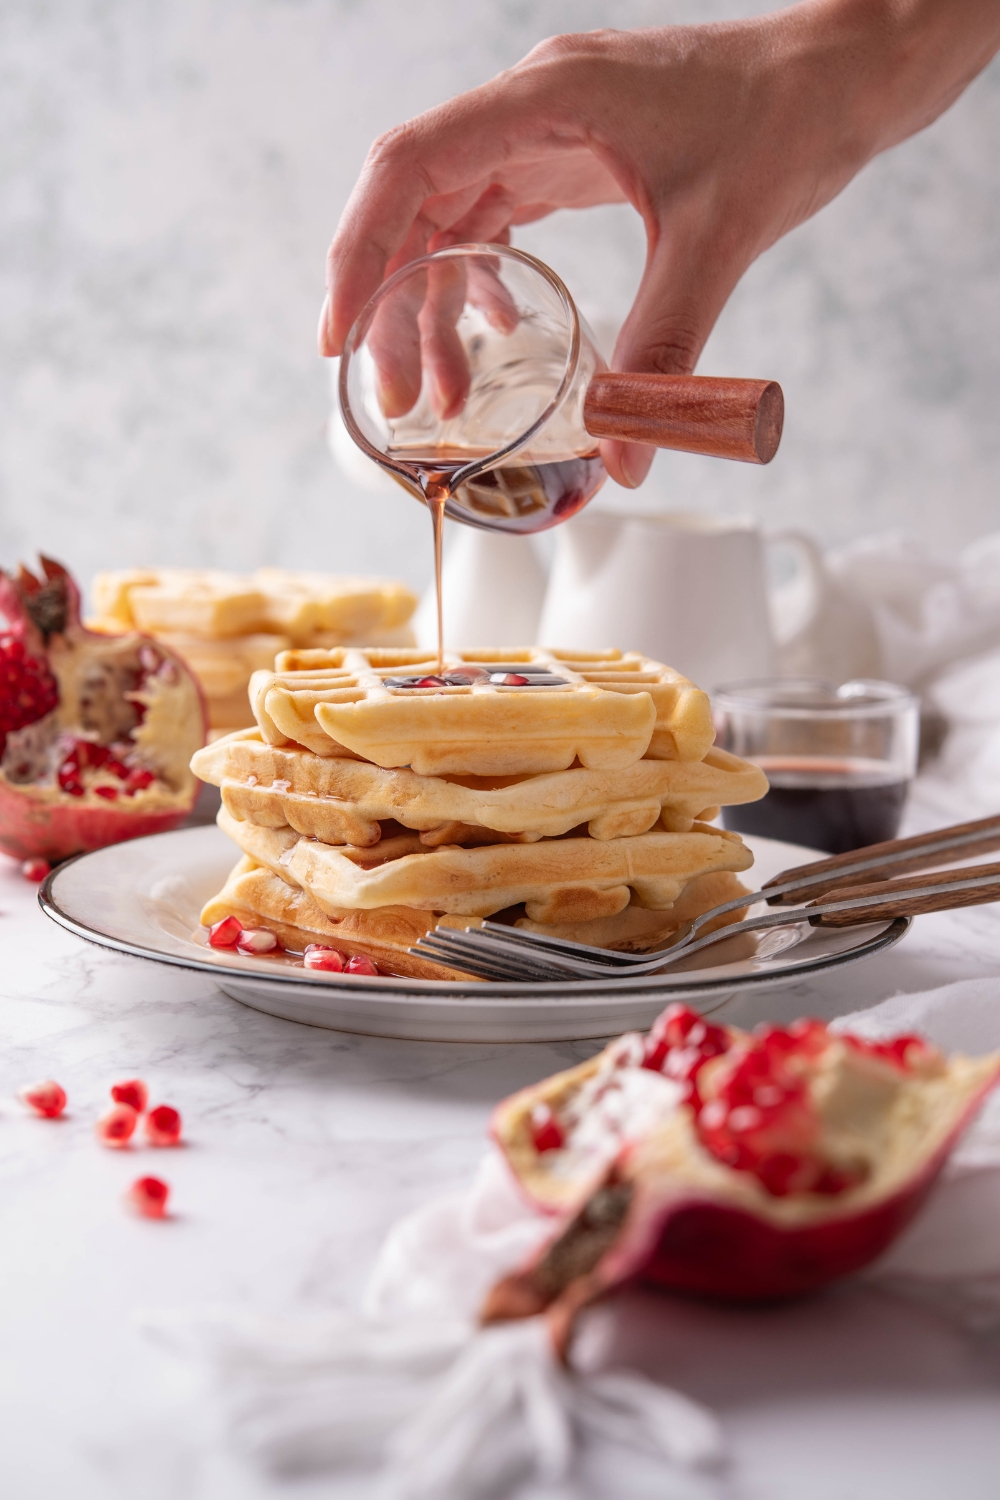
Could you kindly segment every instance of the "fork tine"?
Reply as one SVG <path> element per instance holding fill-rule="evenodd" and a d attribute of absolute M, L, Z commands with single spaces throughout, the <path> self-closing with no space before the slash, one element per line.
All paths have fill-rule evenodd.
<path fill-rule="evenodd" d="M 584 965 L 586 961 L 531 955 L 517 945 L 506 942 L 504 937 L 484 934 L 478 928 L 463 932 L 445 928 L 439 928 L 421 937 L 420 945 L 424 951 L 433 951 L 451 961 L 461 963 L 467 958 L 481 965 L 494 964 L 503 969 L 506 977 L 570 978 L 595 972 L 599 975 L 608 972 L 604 965 Z"/>
<path fill-rule="evenodd" d="M 482 955 L 456 945 L 438 946 L 422 938 L 410 951 L 415 954 L 441 962 L 487 979 L 497 979 L 524 982 L 546 979 L 571 979 L 572 975 L 563 970 L 555 971 L 541 965 L 525 963 L 519 960 L 509 961 L 499 954 Z"/>
<path fill-rule="evenodd" d="M 635 959 L 641 961 L 642 956 L 621 953 L 610 950 L 597 950 L 592 946 L 531 931 L 492 922 L 486 919 L 479 929 L 464 929 L 471 935 L 478 932 L 499 937 L 506 943 L 512 945 L 516 944 L 574 957 L 584 957 L 589 961 L 599 961 L 609 967 L 628 967 Z"/>

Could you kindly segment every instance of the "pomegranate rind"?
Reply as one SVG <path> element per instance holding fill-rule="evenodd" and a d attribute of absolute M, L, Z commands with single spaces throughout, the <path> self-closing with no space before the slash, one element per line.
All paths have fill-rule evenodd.
<path fill-rule="evenodd" d="M 60 703 L 54 711 L 53 730 L 88 738 L 80 718 L 79 690 L 87 662 L 118 662 L 134 658 L 148 644 L 160 662 L 172 664 L 171 682 L 137 688 L 132 701 L 145 704 L 146 716 L 131 738 L 145 765 L 159 768 L 159 781 L 129 797 L 113 801 L 89 787 L 82 796 L 73 796 L 48 780 L 13 780 L 0 766 L 0 851 L 20 860 L 38 857 L 54 862 L 115 843 L 177 828 L 192 811 L 200 784 L 189 768 L 190 757 L 205 743 L 207 732 L 207 710 L 201 688 L 183 658 L 170 648 L 136 632 L 112 638 L 89 631 L 81 624 L 78 586 L 61 565 L 42 558 L 45 583 L 61 583 L 65 591 L 65 626 L 46 640 L 27 613 L 21 594 L 25 584 L 0 573 L 0 612 L 31 654 L 45 661 L 59 683 Z"/>

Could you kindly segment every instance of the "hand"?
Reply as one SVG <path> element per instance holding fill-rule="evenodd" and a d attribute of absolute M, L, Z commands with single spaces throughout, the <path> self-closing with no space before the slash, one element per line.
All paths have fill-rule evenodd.
<path fill-rule="evenodd" d="M 647 262 L 636 300 L 616 343 L 613 367 L 644 372 L 690 373 L 722 308 L 744 271 L 760 253 L 834 197 L 872 156 L 933 121 L 1000 48 L 1000 4 L 995 0 L 808 0 L 778 13 L 727 24 L 563 36 L 544 42 L 512 69 L 400 126 L 374 143 L 327 256 L 327 292 L 319 327 L 320 353 L 336 356 L 354 319 L 386 275 L 416 256 L 469 240 L 508 243 L 511 229 L 559 209 L 628 201 L 641 213 L 647 230 Z M 650 449 L 604 441 L 601 454 L 612 477 L 630 487 L 642 482 L 653 456 Z"/>

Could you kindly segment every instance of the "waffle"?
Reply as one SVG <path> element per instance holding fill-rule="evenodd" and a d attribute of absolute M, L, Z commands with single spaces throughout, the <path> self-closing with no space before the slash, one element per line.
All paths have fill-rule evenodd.
<path fill-rule="evenodd" d="M 347 954 L 364 954 L 372 958 L 382 972 L 404 977 L 456 980 L 476 983 L 468 975 L 409 953 L 409 948 L 436 923 L 432 914 L 401 908 L 381 908 L 376 911 L 354 911 L 333 919 L 322 912 L 305 891 L 292 887 L 249 857 L 243 857 L 231 872 L 222 890 L 204 906 L 200 917 L 206 927 L 232 913 L 246 926 L 268 926 L 288 950 L 301 951 L 311 942 L 334 946 Z"/>
<path fill-rule="evenodd" d="M 382 838 L 374 847 L 332 846 L 299 836 L 294 830 L 261 828 L 236 819 L 222 807 L 217 823 L 241 850 L 291 884 L 302 886 L 328 915 L 392 906 L 469 916 L 486 916 L 523 903 L 527 919 L 548 924 L 594 920 L 618 914 L 633 900 L 644 908 L 663 909 L 672 905 L 688 881 L 709 871 L 747 869 L 753 858 L 737 835 L 701 824 L 685 835 L 661 832 L 608 841 L 572 837 L 534 842 L 427 848 L 418 833 L 406 832 Z"/>
<path fill-rule="evenodd" d="M 419 651 L 349 650 L 291 651 L 278 656 L 274 673 L 257 672 L 250 681 L 250 700 L 264 740 L 275 747 L 297 742 L 323 757 L 351 755 L 385 768 L 409 767 L 419 775 L 514 775 L 566 770 L 578 760 L 586 769 L 617 771 L 644 757 L 700 762 L 713 742 L 714 734 L 708 697 L 673 670 L 634 653 L 521 650 L 482 650 L 448 654 L 443 677 L 436 676 L 436 664 Z"/>
<path fill-rule="evenodd" d="M 292 886 L 246 855 L 233 868 L 222 890 L 204 906 L 200 919 L 206 927 L 232 913 L 247 926 L 265 925 L 275 932 L 285 948 L 300 952 L 310 943 L 330 944 L 347 953 L 364 953 L 373 959 L 383 972 L 400 976 L 473 982 L 468 975 L 408 952 L 419 937 L 438 924 L 464 927 L 477 924 L 464 918 L 446 917 L 402 907 L 348 912 L 339 918 L 326 915 L 305 891 Z M 515 924 L 537 931 L 619 951 L 644 952 L 667 944 L 682 925 L 711 907 L 741 894 L 744 889 L 734 874 L 720 872 L 699 876 L 689 882 L 669 911 L 652 912 L 630 905 L 617 915 L 588 923 L 548 926 L 521 919 Z M 742 911 L 718 919 L 705 930 L 741 919 Z"/>
<path fill-rule="evenodd" d="M 254 729 L 217 741 L 197 754 L 191 766 L 200 779 L 222 788 L 223 803 L 236 818 L 267 827 L 286 826 L 330 844 L 372 845 L 380 838 L 380 822 L 390 819 L 418 831 L 440 830 L 439 842 L 465 842 L 458 825 L 494 830 L 526 839 L 560 836 L 586 823 L 590 837 L 602 840 L 647 832 L 659 821 L 667 831 L 686 832 L 697 818 L 718 807 L 756 800 L 766 792 L 766 779 L 759 768 L 715 748 L 701 762 L 640 760 L 616 773 L 577 768 L 534 776 L 449 779 L 419 776 L 408 769 L 386 769 L 352 759 L 318 757 L 304 749 L 269 746 Z"/>
<path fill-rule="evenodd" d="M 97 627 L 136 628 L 155 634 L 172 633 L 215 639 L 262 633 L 283 634 L 290 644 L 338 645 L 346 641 L 369 640 L 374 633 L 397 632 L 406 625 L 416 605 L 416 598 L 403 584 L 391 581 L 262 568 L 247 576 L 211 569 L 163 569 L 100 573 L 94 581 Z"/>
<path fill-rule="evenodd" d="M 694 877 L 687 883 L 669 909 L 657 911 L 641 907 L 633 901 L 616 915 L 587 922 L 542 924 L 521 916 L 513 925 L 546 935 L 617 951 L 643 953 L 668 945 L 682 927 L 702 913 L 747 893 L 746 888 L 734 873 L 724 871 L 714 871 Z M 740 921 L 746 914 L 746 909 L 737 909 L 706 924 L 698 935 L 703 936 L 725 925 Z"/>

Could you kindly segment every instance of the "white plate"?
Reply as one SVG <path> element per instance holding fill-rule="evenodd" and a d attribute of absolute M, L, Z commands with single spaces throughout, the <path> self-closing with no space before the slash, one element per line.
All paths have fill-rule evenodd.
<path fill-rule="evenodd" d="M 234 845 L 211 825 L 145 837 L 78 857 L 55 870 L 40 888 L 39 903 L 51 918 L 88 941 L 139 957 L 212 973 L 224 993 L 254 1008 L 282 1018 L 337 1030 L 407 1039 L 501 1042 L 595 1038 L 649 1025 L 668 1000 L 681 999 L 706 1014 L 746 987 L 769 989 L 801 981 L 804 975 L 849 963 L 896 944 L 910 926 L 907 918 L 850 929 L 826 930 L 801 927 L 770 930 L 754 957 L 644 977 L 539 984 L 456 982 L 319 974 L 281 960 L 243 957 L 230 951 L 209 949 L 197 918 L 202 904 L 220 889 L 234 861 Z M 746 838 L 756 857 L 750 876 L 760 884 L 786 868 L 823 856 L 804 848 L 757 837 Z"/>

